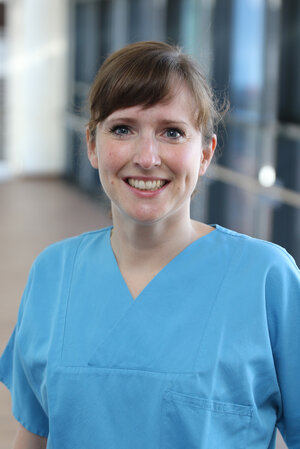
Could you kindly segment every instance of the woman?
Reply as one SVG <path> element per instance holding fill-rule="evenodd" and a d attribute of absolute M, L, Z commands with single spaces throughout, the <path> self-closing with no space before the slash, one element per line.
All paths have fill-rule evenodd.
<path fill-rule="evenodd" d="M 109 57 L 99 71 L 90 94 L 91 117 L 87 130 L 88 157 L 93 167 L 99 170 L 101 183 L 112 204 L 113 227 L 87 233 L 52 245 L 39 255 L 32 268 L 21 305 L 16 329 L 1 359 L 0 378 L 12 391 L 14 415 L 22 426 L 15 447 L 25 449 L 27 439 L 31 448 L 45 447 L 55 449 L 130 448 L 157 449 L 274 448 L 276 426 L 280 429 L 290 449 L 300 448 L 300 382 L 299 272 L 292 258 L 280 247 L 223 228 L 204 224 L 190 219 L 190 200 L 199 178 L 204 175 L 212 159 L 216 145 L 214 126 L 218 117 L 210 89 L 195 62 L 175 48 L 160 42 L 141 42 L 127 46 Z"/>

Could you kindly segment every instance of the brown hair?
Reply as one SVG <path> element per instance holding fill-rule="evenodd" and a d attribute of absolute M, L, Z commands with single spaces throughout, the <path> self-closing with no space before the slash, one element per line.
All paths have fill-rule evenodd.
<path fill-rule="evenodd" d="M 104 62 L 97 74 L 89 94 L 90 120 L 88 124 L 92 140 L 96 136 L 96 125 L 105 119 L 113 112 L 119 109 L 139 105 L 146 108 L 163 101 L 167 101 L 173 95 L 172 88 L 176 80 L 184 82 L 190 90 L 195 103 L 196 115 L 196 124 L 202 132 L 206 143 L 210 142 L 216 125 L 222 119 L 222 113 L 215 104 L 212 91 L 197 63 L 191 56 L 182 53 L 180 48 L 166 43 L 153 41 L 138 42 L 128 45 L 109 56 Z"/>

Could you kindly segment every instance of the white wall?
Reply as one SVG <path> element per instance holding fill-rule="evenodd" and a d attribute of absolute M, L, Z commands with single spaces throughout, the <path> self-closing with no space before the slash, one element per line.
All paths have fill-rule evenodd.
<path fill-rule="evenodd" d="M 62 172 L 64 166 L 65 150 L 65 132 L 64 119 L 66 107 L 67 60 L 68 42 L 67 0 L 14 0 L 8 2 L 7 55 L 5 74 L 7 78 L 6 109 L 6 159 L 13 174 L 21 175 L 44 174 L 54 174 Z"/>

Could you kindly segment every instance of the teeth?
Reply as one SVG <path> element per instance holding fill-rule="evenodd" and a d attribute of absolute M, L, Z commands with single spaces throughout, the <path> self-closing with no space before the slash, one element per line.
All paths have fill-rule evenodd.
<path fill-rule="evenodd" d="M 131 186 L 141 190 L 148 190 L 153 191 L 158 189 L 162 187 L 166 182 L 167 181 L 161 180 L 146 181 L 141 180 L 137 180 L 133 178 L 128 178 L 128 182 Z"/>

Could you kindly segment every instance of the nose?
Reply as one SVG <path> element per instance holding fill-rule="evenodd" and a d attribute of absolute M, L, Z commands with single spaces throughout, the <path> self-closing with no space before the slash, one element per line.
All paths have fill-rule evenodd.
<path fill-rule="evenodd" d="M 136 142 L 136 146 L 135 153 L 133 159 L 133 163 L 139 166 L 143 169 L 148 170 L 156 166 L 161 166 L 161 160 L 159 155 L 159 151 L 158 144 L 155 140 L 155 138 L 150 136 L 144 136 L 146 137 L 141 136 Z"/>

